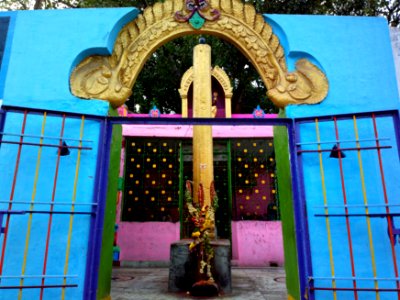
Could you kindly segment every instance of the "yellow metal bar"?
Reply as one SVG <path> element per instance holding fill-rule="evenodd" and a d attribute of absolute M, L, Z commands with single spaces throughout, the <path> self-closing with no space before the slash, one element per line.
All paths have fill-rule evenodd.
<path fill-rule="evenodd" d="M 332 278 L 333 278 L 335 277 L 335 272 L 333 252 L 331 232 L 330 225 L 330 223 L 328 215 L 328 203 L 326 190 L 324 170 L 323 164 L 322 153 L 321 151 L 318 152 L 319 158 L 320 170 L 321 178 L 324 203 L 326 218 L 325 217 L 326 223 L 327 232 L 328 240 L 328 244 L 330 261 L 330 265 Z M 318 150 L 321 150 L 319 125 L 317 117 L 315 120 L 318 146 Z M 332 287 L 336 289 L 336 280 L 332 279 Z M 337 293 L 335 289 L 333 292 L 334 299 L 337 300 Z"/>
<path fill-rule="evenodd" d="M 362 187 L 363 196 L 365 207 L 366 217 L 368 232 L 369 242 L 371 257 L 373 276 L 375 279 L 377 276 L 377 271 L 376 266 L 375 253 L 373 243 L 371 224 L 369 214 L 368 202 L 366 188 L 365 183 L 365 179 L 361 154 L 357 124 L 356 118 L 357 117 L 353 116 L 354 130 L 355 131 L 356 143 L 358 150 L 357 152 L 359 165 L 360 175 Z M 374 285 L 377 290 L 379 288 L 377 280 L 374 280 Z M 379 289 L 376 292 L 376 299 L 379 300 L 380 298 Z"/>
<path fill-rule="evenodd" d="M 70 214 L 68 235 L 66 252 L 64 268 L 64 275 L 65 277 L 66 276 L 68 272 L 68 268 L 70 253 L 72 234 L 74 214 L 72 213 Z M 73 190 L 72 201 L 71 212 L 74 212 L 76 199 L 77 189 L 77 185 L 78 181 L 80 164 L 81 154 L 81 150 L 82 149 L 78 148 L 77 159 L 75 171 L 75 174 Z M 81 121 L 80 131 L 80 135 L 79 140 L 80 138 L 79 147 L 83 146 L 82 145 L 82 142 L 84 130 L 84 126 L 85 118 L 86 117 L 82 116 Z M 63 287 L 62 290 L 62 297 L 60 297 L 64 300 L 65 298 L 65 287 Z M 63 285 L 66 285 L 66 281 L 67 279 L 68 278 L 64 277 L 63 282 Z"/>
<path fill-rule="evenodd" d="M 47 113 L 44 111 L 41 132 L 41 137 L 39 143 L 39 148 L 38 152 L 36 165 L 35 172 L 33 188 L 31 198 L 30 211 L 32 211 L 34 207 L 34 203 L 36 195 L 41 159 L 43 139 L 45 128 Z M 32 213 L 30 213 L 28 219 L 27 230 L 24 249 L 24 255 L 21 274 L 20 285 L 22 288 L 24 281 L 23 275 L 25 275 L 29 245 L 31 231 L 32 221 Z M 21 287 L 18 294 L 18 300 L 22 299 L 22 294 L 23 290 Z"/>

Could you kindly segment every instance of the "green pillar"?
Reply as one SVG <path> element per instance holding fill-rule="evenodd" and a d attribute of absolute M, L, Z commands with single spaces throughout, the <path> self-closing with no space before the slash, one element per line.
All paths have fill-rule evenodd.
<path fill-rule="evenodd" d="M 288 294 L 288 299 L 291 300 L 293 299 L 300 300 L 300 291 L 298 267 L 298 261 L 295 229 L 294 210 L 289 154 L 289 145 L 287 128 L 284 126 L 274 126 L 274 140 L 275 154 L 278 182 L 278 188 L 279 198 L 283 237 L 286 278 L 286 283 Z M 285 112 L 281 110 L 278 117 L 285 117 Z"/>
<path fill-rule="evenodd" d="M 114 125 L 112 135 L 110 154 L 110 161 L 108 171 L 108 180 L 106 202 L 104 217 L 104 222 L 100 263 L 98 274 L 97 300 L 110 299 L 113 255 L 113 245 L 116 215 L 116 207 L 119 182 L 119 176 L 121 152 L 122 136 L 122 127 L 119 125 Z M 114 116 L 118 115 L 116 110 L 110 110 L 109 115 Z"/>
<path fill-rule="evenodd" d="M 184 237 L 184 208 L 185 210 L 184 201 L 184 194 L 185 192 L 184 187 L 185 183 L 184 176 L 184 168 L 183 147 L 183 141 L 180 141 L 179 148 L 179 206 L 180 234 L 180 238 L 183 239 Z"/>

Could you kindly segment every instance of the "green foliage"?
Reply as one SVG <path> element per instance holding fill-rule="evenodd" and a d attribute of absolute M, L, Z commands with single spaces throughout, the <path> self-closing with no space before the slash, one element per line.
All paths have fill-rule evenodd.
<path fill-rule="evenodd" d="M 130 110 L 135 111 L 135 105 L 139 105 L 141 113 L 147 113 L 154 104 L 163 106 L 158 106 L 165 114 L 173 111 L 177 113 L 181 113 L 181 102 L 178 90 L 180 86 L 181 79 L 186 70 L 192 66 L 192 58 L 193 48 L 198 42 L 199 36 L 188 36 L 171 41 L 157 50 L 149 59 L 146 63 L 135 84 L 133 91 L 133 95 L 127 103 Z M 267 100 L 265 87 L 258 74 L 247 58 L 244 57 L 236 47 L 222 40 L 212 36 L 207 36 L 206 41 L 212 48 L 212 59 L 213 65 L 217 65 L 224 68 L 230 79 L 233 86 L 232 111 L 238 113 L 252 113 L 253 109 L 259 104 L 267 111 L 274 110 L 272 104 Z"/>
<path fill-rule="evenodd" d="M 154 0 L 144 0 L 140 1 L 134 0 L 129 1 L 123 0 L 79 0 L 79 6 L 82 7 L 136 7 L 142 10 L 146 7 L 152 5 L 156 2 L 164 2 L 164 0 L 160 1 Z"/>
<path fill-rule="evenodd" d="M 381 15 L 387 18 L 388 22 L 395 26 L 399 23 L 400 15 L 400 4 L 399 0 L 293 0 L 289 1 L 277 0 L 262 1 L 258 0 L 254 0 L 250 1 L 245 1 L 254 5 L 258 11 L 273 14 L 311 14 L 334 15 L 370 16 L 376 16 Z"/>
<path fill-rule="evenodd" d="M 0 11 L 9 10 L 26 10 L 49 9 L 55 9 L 70 8 L 74 8 L 78 6 L 80 0 L 23 0 L 0 0 Z"/>

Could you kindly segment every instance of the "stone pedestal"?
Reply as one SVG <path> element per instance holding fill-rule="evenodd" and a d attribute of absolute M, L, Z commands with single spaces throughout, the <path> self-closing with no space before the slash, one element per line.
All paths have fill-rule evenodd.
<path fill-rule="evenodd" d="M 172 292 L 185 291 L 189 291 L 192 286 L 195 282 L 195 277 L 197 266 L 197 262 L 196 257 L 189 252 L 189 245 L 192 240 L 190 239 L 184 239 L 171 244 L 168 290 Z M 211 242 L 215 252 L 213 275 L 215 280 L 219 286 L 220 290 L 224 293 L 230 293 L 232 288 L 231 283 L 230 245 L 230 240 L 216 240 Z"/>

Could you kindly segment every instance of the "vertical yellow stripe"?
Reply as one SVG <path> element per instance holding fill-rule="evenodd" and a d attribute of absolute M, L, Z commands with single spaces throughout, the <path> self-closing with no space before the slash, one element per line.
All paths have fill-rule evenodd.
<path fill-rule="evenodd" d="M 36 166 L 32 194 L 31 199 L 30 210 L 33 210 L 37 189 L 37 185 L 39 174 L 41 159 L 42 149 L 43 139 L 45 128 L 47 112 L 44 112 L 43 117 L 41 132 L 41 136 L 40 140 Z M 32 219 L 32 213 L 30 213 L 28 220 L 26 238 L 25 242 L 24 255 L 22 267 L 21 276 L 22 276 L 25 275 L 27 259 L 31 231 Z M 18 295 L 18 300 L 22 299 L 22 289 L 20 289 Z M 22 288 L 25 278 L 21 277 L 20 281 L 20 285 Z"/>
<path fill-rule="evenodd" d="M 374 278 L 378 277 L 377 276 L 375 256 L 372 234 L 371 225 L 369 214 L 369 209 L 367 205 L 368 205 L 367 194 L 366 190 L 364 172 L 363 167 L 360 147 L 358 130 L 357 125 L 356 118 L 357 117 L 353 116 L 353 119 L 355 135 L 357 141 L 356 143 L 358 150 L 357 152 L 360 172 L 360 176 L 361 180 L 363 196 L 365 206 L 366 218 L 368 230 L 369 243 L 371 256 L 372 265 L 373 273 Z M 376 293 L 376 299 L 379 300 L 380 298 L 379 291 L 377 289 Z M 378 289 L 378 282 L 376 279 L 374 282 L 375 288 Z"/>
<path fill-rule="evenodd" d="M 330 217 L 326 216 L 325 221 L 326 219 L 326 223 L 328 242 L 329 252 L 331 272 L 333 278 L 335 277 L 335 272 L 333 252 L 330 225 L 329 218 Z M 326 189 L 325 180 L 324 169 L 323 165 L 322 152 L 320 151 L 318 153 L 319 156 L 320 170 L 321 177 L 322 187 L 324 202 L 324 211 L 326 215 L 328 215 L 328 205 Z M 315 120 L 318 146 L 318 150 L 322 150 L 321 149 L 319 125 L 317 117 Z M 335 279 L 333 279 L 332 280 L 332 287 L 336 289 L 336 283 Z M 333 294 L 335 300 L 337 299 L 337 293 L 334 289 Z"/>
<path fill-rule="evenodd" d="M 68 266 L 70 253 L 70 249 L 72 236 L 73 222 L 74 214 L 70 213 L 69 227 L 67 245 L 66 252 L 64 270 L 64 275 L 65 276 L 66 276 L 68 272 Z M 74 212 L 76 199 L 77 187 L 78 180 L 79 174 L 80 162 L 81 154 L 81 150 L 82 149 L 78 148 L 77 159 L 75 171 L 75 174 L 73 190 L 72 201 L 71 212 Z M 82 147 L 82 141 L 84 129 L 84 123 L 85 119 L 83 115 L 81 119 L 80 136 L 79 147 Z M 65 298 L 65 288 L 63 287 L 62 290 L 62 299 L 64 300 Z M 67 279 L 64 277 L 63 282 L 64 286 L 67 282 Z"/>

